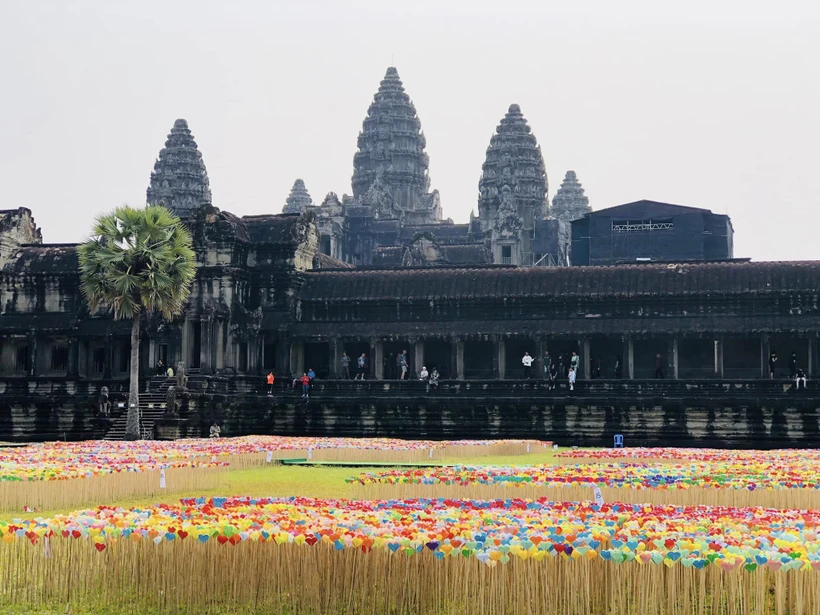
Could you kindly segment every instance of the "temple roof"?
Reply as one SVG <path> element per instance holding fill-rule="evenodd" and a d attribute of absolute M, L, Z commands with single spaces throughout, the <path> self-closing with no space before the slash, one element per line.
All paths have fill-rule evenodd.
<path fill-rule="evenodd" d="M 11 257 L 2 270 L 9 273 L 31 275 L 46 274 L 78 275 L 78 267 L 77 244 L 30 244 L 23 246 Z"/>
<path fill-rule="evenodd" d="M 642 218 L 657 217 L 667 215 L 679 215 L 693 213 L 713 213 L 706 209 L 672 204 L 643 199 L 638 201 L 632 202 L 594 211 L 592 215 L 600 215 L 608 217 L 629 217 Z"/>
<path fill-rule="evenodd" d="M 314 205 L 311 197 L 306 188 L 304 181 L 298 178 L 294 183 L 283 209 L 283 214 L 300 214 L 305 212 Z"/>
<path fill-rule="evenodd" d="M 429 160 L 424 150 L 426 143 L 414 105 L 404 89 L 396 68 L 389 67 L 369 108 L 358 138 L 358 150 L 354 156 L 354 173 L 352 179 L 353 196 L 360 203 L 378 179 L 398 209 L 415 210 L 423 208 L 425 197 L 429 190 L 430 181 L 427 175 Z"/>
<path fill-rule="evenodd" d="M 280 215 L 267 215 L 245 216 L 241 218 L 247 230 L 249 240 L 253 243 L 285 243 L 290 244 L 298 242 L 299 228 L 304 224 L 305 220 L 303 216 L 294 214 L 282 214 Z"/>
<path fill-rule="evenodd" d="M 548 185 L 543 157 L 538 143 L 521 111 L 519 105 L 512 104 L 504 118 L 499 123 L 487 149 L 485 161 L 482 167 L 483 172 L 479 184 L 479 215 L 497 201 L 504 187 L 508 187 L 517 201 L 535 209 L 536 214 L 540 216 L 546 215 L 548 207 L 547 197 Z"/>
<path fill-rule="evenodd" d="M 160 152 L 154 166 L 147 191 L 147 202 L 151 204 L 163 204 L 181 217 L 187 217 L 192 210 L 206 203 L 210 203 L 212 199 L 207 172 L 201 154 L 185 119 L 177 119 L 172 128 L 164 147 Z"/>
<path fill-rule="evenodd" d="M 348 272 L 307 272 L 300 296 L 303 301 L 347 301 L 465 299 L 508 299 L 512 298 L 576 296 L 599 297 L 634 297 L 656 295 L 740 294 L 782 292 L 815 292 L 820 286 L 820 261 L 801 262 L 769 262 L 759 263 L 737 262 L 621 265 L 596 267 L 524 268 L 496 267 L 461 267 L 389 270 L 355 270 Z"/>

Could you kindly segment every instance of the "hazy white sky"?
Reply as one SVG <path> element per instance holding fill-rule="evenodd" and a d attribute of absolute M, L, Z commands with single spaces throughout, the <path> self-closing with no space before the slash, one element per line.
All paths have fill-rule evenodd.
<path fill-rule="evenodd" d="M 820 259 L 816 238 L 820 212 L 816 173 L 820 167 L 820 2 L 707 0 L 672 2 L 618 0 L 488 2 L 484 1 L 200 0 L 0 0 L 0 208 L 29 207 L 49 242 L 81 241 L 97 212 L 143 201 L 153 163 L 176 117 L 186 117 L 205 158 L 215 205 L 239 214 L 279 213 L 295 177 L 302 177 L 317 203 L 329 191 L 349 193 L 356 139 L 368 107 L 387 66 L 394 62 L 419 114 L 427 138 L 432 187 L 440 189 L 445 215 L 464 222 L 476 204 L 478 179 L 489 138 L 511 102 L 519 103 L 543 149 L 552 197 L 567 169 L 575 169 L 595 209 L 644 198 L 706 208 L 733 216 L 736 254 L 761 259 Z"/>

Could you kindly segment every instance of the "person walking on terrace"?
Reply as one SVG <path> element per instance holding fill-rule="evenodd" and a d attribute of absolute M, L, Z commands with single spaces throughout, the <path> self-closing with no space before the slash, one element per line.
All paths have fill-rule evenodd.
<path fill-rule="evenodd" d="M 543 364 L 544 374 L 546 378 L 549 378 L 550 369 L 553 362 L 549 351 L 547 349 L 544 354 L 543 360 Z"/>
<path fill-rule="evenodd" d="M 531 373 L 533 358 L 526 350 L 522 359 L 522 363 L 524 367 L 524 375 L 526 379 L 531 379 Z"/>
<path fill-rule="evenodd" d="M 571 392 L 574 391 L 574 387 L 576 382 L 577 373 L 575 368 L 571 367 L 568 374 L 569 385 L 569 389 Z"/>
<path fill-rule="evenodd" d="M 345 351 L 341 358 L 342 376 L 344 380 L 350 380 L 350 358 Z"/>
<path fill-rule="evenodd" d="M 407 379 L 408 370 L 409 366 L 407 355 L 407 350 L 403 350 L 397 361 L 397 365 L 400 366 L 401 374 L 400 379 L 403 380 Z"/>
<path fill-rule="evenodd" d="M 558 375 L 558 366 L 554 363 L 550 363 L 548 375 L 549 383 L 549 390 L 553 392 L 556 388 Z"/>
<path fill-rule="evenodd" d="M 792 352 L 789 364 L 790 372 L 790 378 L 796 378 L 798 369 L 797 364 L 797 357 L 796 352 Z"/>
<path fill-rule="evenodd" d="M 301 377 L 302 393 L 302 399 L 309 399 L 310 382 L 310 378 L 308 377 L 307 373 L 303 373 L 303 376 Z"/>
<path fill-rule="evenodd" d="M 770 379 L 774 379 L 776 366 L 777 358 L 776 352 L 771 352 L 771 354 L 768 362 L 769 366 Z"/>
<path fill-rule="evenodd" d="M 362 381 L 365 380 L 365 375 L 367 366 L 367 362 L 366 353 L 362 353 L 360 357 L 357 360 L 358 373 L 354 380 L 361 379 Z"/>
<path fill-rule="evenodd" d="M 268 386 L 268 396 L 272 395 L 275 378 L 273 373 L 272 371 L 267 375 L 266 379 L 266 383 Z"/>
<path fill-rule="evenodd" d="M 659 379 L 664 379 L 663 368 L 663 363 L 662 358 L 660 353 L 656 353 L 655 370 L 654 374 L 654 378 Z"/>
<path fill-rule="evenodd" d="M 580 357 L 576 351 L 572 351 L 572 354 L 570 360 L 570 369 L 576 371 L 576 378 L 579 369 L 580 361 Z"/>

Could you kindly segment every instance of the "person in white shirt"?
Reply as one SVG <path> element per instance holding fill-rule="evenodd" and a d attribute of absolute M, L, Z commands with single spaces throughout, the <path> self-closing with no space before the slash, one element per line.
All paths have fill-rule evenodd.
<path fill-rule="evenodd" d="M 574 391 L 574 385 L 576 381 L 576 369 L 573 367 L 571 367 L 568 374 L 569 383 L 569 387 L 570 391 Z"/>
<path fill-rule="evenodd" d="M 419 375 L 419 379 L 422 381 L 426 381 L 428 379 L 429 375 L 429 374 L 426 367 L 424 365 Z"/>
<path fill-rule="evenodd" d="M 524 374 L 526 379 L 531 379 L 531 371 L 533 362 L 533 358 L 526 350 L 521 362 L 524 366 Z"/>

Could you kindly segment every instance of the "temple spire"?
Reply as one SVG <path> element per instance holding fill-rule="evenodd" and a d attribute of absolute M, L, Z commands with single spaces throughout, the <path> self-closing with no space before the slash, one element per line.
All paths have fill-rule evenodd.
<path fill-rule="evenodd" d="M 203 204 L 211 202 L 211 194 L 207 172 L 201 154 L 185 120 L 177 119 L 154 166 L 147 191 L 147 203 L 152 204 L 163 204 L 181 217 L 187 217 L 195 209 Z"/>
<path fill-rule="evenodd" d="M 425 150 L 426 142 L 416 110 L 405 90 L 395 67 L 389 67 L 369 108 L 358 138 L 358 150 L 354 156 L 354 172 L 352 178 L 353 197 L 360 202 L 378 179 L 381 184 L 378 188 L 389 196 L 381 215 L 394 215 L 398 212 L 418 212 L 419 216 L 435 221 L 442 217 L 437 193 L 429 193 L 430 181 L 428 175 L 429 160 Z"/>
<path fill-rule="evenodd" d="M 289 196 L 286 200 L 286 202 L 282 212 L 286 214 L 301 214 L 306 212 L 308 208 L 313 206 L 313 202 L 311 197 L 306 188 L 304 181 L 298 178 L 294 183 Z"/>
<path fill-rule="evenodd" d="M 577 178 L 577 176 L 574 170 L 567 171 L 564 179 L 553 200 L 552 207 L 552 216 L 563 221 L 568 222 L 581 218 L 586 214 L 592 211 L 590 206 L 588 197 L 584 195 L 584 190 Z"/>

